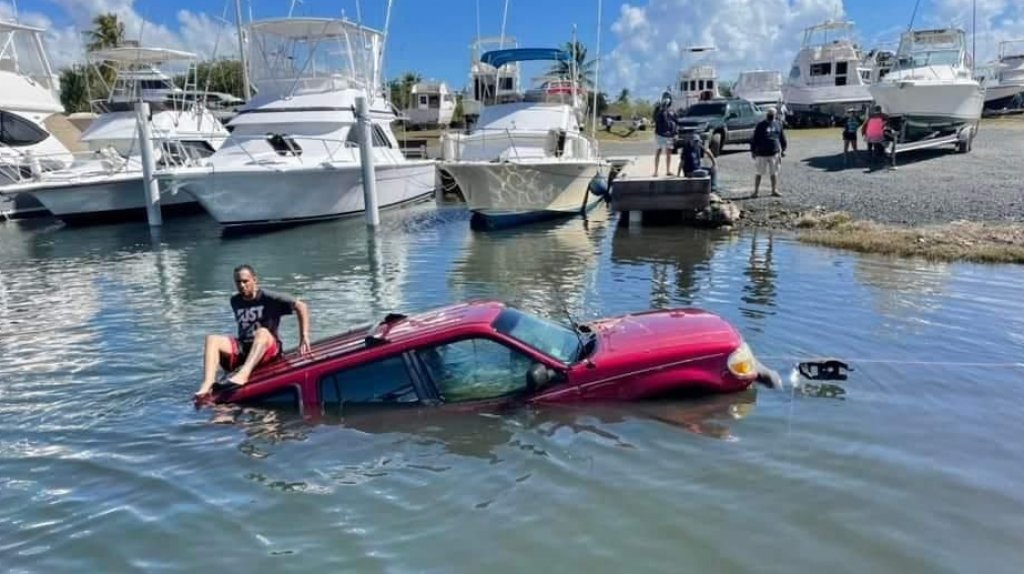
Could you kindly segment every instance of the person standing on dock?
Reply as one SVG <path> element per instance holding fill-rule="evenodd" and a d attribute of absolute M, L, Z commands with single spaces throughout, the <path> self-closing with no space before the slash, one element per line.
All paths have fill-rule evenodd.
<path fill-rule="evenodd" d="M 756 164 L 756 171 L 753 197 L 757 197 L 763 175 L 768 174 L 770 178 L 773 198 L 782 196 L 778 191 L 778 175 L 781 163 L 781 159 L 785 154 L 787 143 L 782 125 L 776 119 L 776 109 L 773 105 L 767 109 L 766 118 L 756 125 L 751 143 L 751 152 Z"/>
<path fill-rule="evenodd" d="M 656 149 L 654 161 L 654 170 L 653 177 L 657 177 L 660 157 L 663 149 L 665 153 L 665 176 L 671 176 L 671 155 L 674 143 L 677 127 L 675 114 L 672 109 L 672 98 L 670 93 L 667 91 L 662 94 L 662 99 L 654 110 L 653 117 L 655 128 L 655 135 Z"/>
<path fill-rule="evenodd" d="M 237 337 L 222 335 L 208 335 L 205 342 L 204 355 L 204 377 L 201 387 L 194 397 L 197 401 L 206 396 L 214 386 L 218 365 L 231 374 L 226 379 L 226 384 L 240 386 L 246 384 L 255 368 L 280 356 L 282 347 L 278 332 L 281 316 L 294 313 L 298 316 L 300 338 L 299 349 L 302 354 L 310 353 L 308 306 L 292 296 L 261 289 L 258 284 L 256 273 L 250 265 L 243 264 L 235 268 L 233 274 L 237 292 L 229 301 L 237 323 Z"/>

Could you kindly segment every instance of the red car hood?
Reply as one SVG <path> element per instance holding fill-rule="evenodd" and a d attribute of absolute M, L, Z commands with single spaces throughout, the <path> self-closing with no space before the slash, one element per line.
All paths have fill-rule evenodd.
<path fill-rule="evenodd" d="M 631 370 L 703 357 L 732 353 L 742 342 L 742 338 L 733 326 L 716 315 L 697 309 L 675 309 L 663 311 L 654 311 L 598 321 L 590 324 L 599 336 L 596 352 L 589 358 L 603 371 L 621 365 Z"/>

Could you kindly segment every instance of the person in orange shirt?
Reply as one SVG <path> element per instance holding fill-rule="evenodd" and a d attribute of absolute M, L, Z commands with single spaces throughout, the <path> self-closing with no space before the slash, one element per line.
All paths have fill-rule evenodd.
<path fill-rule="evenodd" d="M 871 157 L 875 157 L 876 152 L 884 158 L 886 145 L 886 125 L 888 120 L 888 116 L 882 112 L 881 106 L 876 105 L 867 119 L 861 128 L 861 131 L 870 152 Z"/>

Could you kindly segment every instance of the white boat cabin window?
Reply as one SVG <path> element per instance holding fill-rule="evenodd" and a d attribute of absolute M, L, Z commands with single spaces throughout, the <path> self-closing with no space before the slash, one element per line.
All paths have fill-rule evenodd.
<path fill-rule="evenodd" d="M 337 371 L 323 376 L 318 383 L 320 404 L 326 409 L 341 410 L 345 405 L 390 404 L 415 404 L 421 401 L 402 355 L 399 355 Z"/>
<path fill-rule="evenodd" d="M 832 67 L 831 62 L 821 63 L 811 64 L 809 67 L 809 72 L 810 76 L 824 76 L 831 75 L 832 71 Z"/>
<path fill-rule="evenodd" d="M 266 135 L 266 140 L 278 155 L 283 156 L 302 156 L 302 148 L 291 136 L 283 134 L 277 134 L 271 133 Z"/>
<path fill-rule="evenodd" d="M 371 135 L 373 147 L 386 148 L 393 148 L 391 142 L 382 128 L 375 124 L 371 124 Z M 358 146 L 360 142 L 360 131 L 357 125 L 353 125 L 349 130 L 346 137 L 346 142 L 354 146 Z"/>
<path fill-rule="evenodd" d="M 11 147 L 21 147 L 35 145 L 47 139 L 50 135 L 44 130 L 31 121 L 9 112 L 0 111 L 0 144 Z"/>

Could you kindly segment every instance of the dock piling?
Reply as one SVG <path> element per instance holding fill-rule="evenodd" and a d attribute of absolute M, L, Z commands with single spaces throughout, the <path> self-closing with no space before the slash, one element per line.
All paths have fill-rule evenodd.
<path fill-rule="evenodd" d="M 142 180 L 143 184 L 144 202 L 146 206 L 148 223 L 152 227 L 162 226 L 162 216 L 160 206 L 160 199 L 159 184 L 155 177 L 155 163 L 149 119 L 150 111 L 148 102 L 143 101 L 135 102 L 135 108 L 140 147 L 143 176 Z"/>
<path fill-rule="evenodd" d="M 380 219 L 376 188 L 375 171 L 373 153 L 373 142 L 368 102 L 364 96 L 356 97 L 356 113 L 360 138 L 359 142 L 363 184 L 364 204 L 367 225 L 372 228 L 380 226 Z"/>

